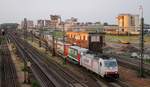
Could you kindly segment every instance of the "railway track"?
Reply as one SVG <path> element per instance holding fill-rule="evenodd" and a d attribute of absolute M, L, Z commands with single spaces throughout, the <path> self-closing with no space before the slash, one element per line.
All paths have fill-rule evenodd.
<path fill-rule="evenodd" d="M 7 45 L 6 38 L 5 39 L 2 44 L 1 49 L 1 76 L 0 74 L 1 78 L 1 87 L 20 87 L 20 83 L 19 85 L 16 69 L 15 66 L 11 58 L 11 55 Z"/>
<path fill-rule="evenodd" d="M 122 66 L 130 69 L 139 70 L 140 60 L 139 59 L 131 58 L 123 58 L 122 56 L 114 54 L 112 54 L 110 55 L 114 57 L 117 58 L 119 65 L 121 65 Z M 143 64 L 144 70 L 146 75 L 149 76 L 150 76 L 150 64 Z M 42 43 L 44 44 L 42 45 L 44 48 L 47 47 L 46 45 L 45 47 L 45 40 L 41 39 L 42 40 L 41 44 Z M 34 36 L 38 41 L 40 38 L 38 36 L 34 35 Z M 53 48 L 50 48 L 49 45 L 48 48 L 51 49 Z M 107 54 L 109 55 L 111 54 Z M 127 65 L 128 65 L 128 66 L 127 67 Z"/>
<path fill-rule="evenodd" d="M 109 53 L 108 55 L 115 57 L 118 61 L 118 64 L 122 66 L 130 69 L 139 70 L 140 60 L 139 59 L 131 58 L 122 58 L 121 56 L 114 54 L 110 55 Z M 144 70 L 146 75 L 149 76 L 150 76 L 150 64 L 143 64 Z M 38 41 L 39 39 L 39 37 L 35 36 L 34 36 Z M 45 42 L 46 41 L 42 41 L 43 45 Z M 48 47 L 49 49 L 51 48 L 49 47 Z M 45 47 L 47 46 L 42 46 Z"/>
<path fill-rule="evenodd" d="M 87 87 L 87 86 L 76 79 L 74 78 L 77 78 L 73 75 L 67 72 L 60 66 L 56 63 L 52 62 L 49 62 L 51 61 L 47 59 L 49 58 L 45 58 L 44 55 L 41 54 L 37 51 L 30 45 L 30 46 L 31 47 L 27 47 L 31 49 L 28 51 L 33 52 L 33 55 L 36 56 L 36 57 L 39 62 L 43 62 L 40 64 L 46 64 L 48 70 L 49 68 L 50 70 L 50 71 L 54 71 L 54 73 L 58 73 L 61 77 L 61 79 L 68 81 L 66 82 L 69 83 L 70 86 L 74 86 L 75 84 L 75 87 L 76 87 L 76 85 L 80 86 L 81 87 Z M 25 44 L 29 45 L 28 43 Z M 52 70 L 51 69 L 52 67 Z"/>
<path fill-rule="evenodd" d="M 15 43 L 16 43 L 21 46 L 22 45 L 22 49 L 20 50 L 24 50 L 24 51 L 29 57 L 27 58 L 31 58 L 27 60 L 28 59 L 24 59 L 26 60 L 31 62 L 32 63 L 31 70 L 33 70 L 33 72 L 41 72 L 43 73 L 42 76 L 44 75 L 50 80 L 48 81 L 38 80 L 41 82 L 40 84 L 42 84 L 43 81 L 44 82 L 52 82 L 53 85 L 57 87 L 87 87 L 87 86 L 82 84 L 78 81 L 73 79 L 74 78 L 68 77 L 70 76 L 66 73 L 60 70 L 59 69 L 61 68 L 57 68 L 58 66 L 55 67 L 55 65 L 52 66 L 52 63 L 51 66 L 49 62 L 49 65 L 45 64 L 46 63 L 42 59 L 44 58 L 38 55 L 37 56 L 37 52 L 33 52 L 35 51 L 31 49 L 29 45 L 28 47 L 27 43 L 26 45 L 25 42 L 20 39 L 17 39 Z M 35 74 L 38 78 L 36 79 L 41 79 L 39 78 L 41 77 L 37 76 L 41 74 Z M 52 87 L 50 86 L 44 86 L 42 85 L 42 87 Z M 34 70 L 36 66 L 36 68 L 39 68 L 36 71 Z M 14 39 L 16 38 L 12 38 L 10 39 Z M 23 47 L 26 47 L 26 49 L 24 48 Z M 38 71 L 39 70 L 41 71 Z M 59 72 L 60 71 L 62 72 Z M 71 82 L 72 81 L 74 82 Z"/>
<path fill-rule="evenodd" d="M 131 87 L 129 85 L 124 82 L 120 80 L 114 80 L 114 82 L 109 82 L 108 80 L 108 82 L 105 80 L 103 80 L 105 79 L 100 77 L 100 78 L 90 76 L 98 83 L 98 85 L 101 87 Z M 37 50 L 31 46 L 31 47 L 28 48 L 32 48 L 31 51 L 34 52 L 39 56 L 43 57 L 45 55 L 41 55 L 43 54 L 36 52 L 38 51 L 35 52 L 34 50 Z M 45 63 L 50 65 L 54 62 L 47 62 L 50 61 L 46 59 L 48 58 L 43 58 L 45 59 Z M 52 64 L 56 66 L 53 67 L 60 65 L 56 63 L 57 64 Z M 56 54 L 60 57 L 62 57 L 62 55 Z M 42 46 L 45 48 L 45 46 L 43 46 L 44 45 L 44 41 L 43 44 Z M 61 70 L 61 68 L 58 69 L 59 72 L 61 72 L 59 70 Z M 67 76 L 65 75 L 63 76 L 66 78 L 68 75 Z M 72 77 L 76 78 L 73 76 L 72 76 Z M 26 44 L 28 44 L 27 42 Z M 42 60 L 41 59 L 41 61 L 42 61 Z M 62 70 L 63 70 L 64 69 L 62 69 Z M 83 68 L 83 70 L 84 70 L 84 69 Z M 86 72 L 87 72 L 87 71 L 86 70 Z M 66 72 L 65 71 L 65 73 L 66 73 Z M 70 80 L 69 79 L 69 81 L 70 81 Z"/>
<path fill-rule="evenodd" d="M 75 78 L 73 74 L 72 76 L 69 72 L 64 71 L 64 69 L 63 68 L 59 66 L 59 64 L 51 62 L 45 58 L 45 56 L 40 53 L 39 52 L 34 49 L 36 48 L 34 48 L 26 42 L 20 39 L 17 39 L 19 43 L 25 47 L 26 47 L 26 54 L 28 54 L 30 58 L 31 56 L 32 58 L 33 59 L 29 59 L 32 63 L 35 62 L 37 62 L 38 65 L 35 64 L 34 68 L 35 66 L 37 69 L 38 67 L 38 69 L 37 70 L 33 70 L 32 71 L 36 76 L 37 74 L 36 78 L 38 79 L 42 77 L 37 76 L 40 75 L 33 72 L 41 72 L 39 71 L 38 71 L 40 66 L 42 69 L 42 67 L 45 68 L 41 70 L 42 73 L 44 70 L 44 73 L 46 72 L 47 74 L 42 74 L 45 75 L 46 75 L 49 80 L 50 75 L 49 77 L 49 73 L 50 74 L 52 75 L 51 79 L 54 76 L 57 81 L 59 80 L 63 80 L 67 83 L 69 84 L 66 86 L 65 86 L 61 85 L 60 87 L 67 87 L 67 86 L 69 87 L 86 87 L 88 86 L 84 83 L 83 83 Z M 97 83 L 100 87 L 129 87 L 129 86 L 119 80 L 114 82 L 108 82 L 104 80 L 101 78 L 94 78 Z M 41 85 L 43 80 L 44 83 L 45 82 L 44 79 L 42 80 L 38 80 L 40 83 Z M 54 74 L 56 74 L 57 73 L 56 77 Z M 46 87 L 50 87 L 52 86 L 48 86 Z M 32 65 L 33 67 L 33 63 Z M 54 80 L 53 78 L 52 80 Z M 59 83 L 61 83 L 60 81 Z M 44 87 L 43 85 L 42 87 Z"/>
<path fill-rule="evenodd" d="M 140 60 L 133 58 L 122 58 L 121 56 L 113 55 L 111 56 L 115 56 L 113 57 L 117 58 L 119 65 L 120 65 L 127 68 L 133 69 L 138 71 L 139 69 L 140 64 Z M 146 75 L 146 76 L 150 76 L 150 64 L 143 64 L 144 72 Z"/>
<path fill-rule="evenodd" d="M 45 73 L 42 69 L 44 68 L 39 67 L 37 63 L 36 63 L 30 58 L 31 56 L 32 55 L 28 53 L 24 47 L 22 43 L 21 45 L 17 40 L 19 39 L 17 39 L 10 35 L 11 36 L 7 36 L 11 39 L 11 42 L 12 40 L 14 44 L 15 42 L 15 44 L 17 48 L 17 49 L 21 55 L 23 59 L 23 62 L 27 64 L 28 61 L 29 63 L 29 60 L 32 64 L 30 68 L 30 69 L 38 81 L 40 83 L 41 87 L 55 87 L 55 86 L 51 81 L 51 79 L 47 76 L 46 71 Z"/>
<path fill-rule="evenodd" d="M 117 58 L 119 64 L 122 66 L 129 68 L 136 70 L 140 69 L 139 68 L 140 60 L 139 59 L 131 58 L 122 58 L 121 56 L 114 54 L 110 56 L 115 56 L 113 57 Z M 150 64 L 143 64 L 145 72 L 147 75 L 150 75 Z M 39 37 L 35 36 L 36 39 L 39 40 Z M 46 42 L 42 41 L 43 44 Z M 110 55 L 109 53 L 108 55 Z M 44 47 L 45 47 L 45 46 L 44 45 Z M 128 65 L 128 66 L 127 67 L 127 65 Z M 130 66 L 131 67 L 129 67 L 129 66 Z"/>

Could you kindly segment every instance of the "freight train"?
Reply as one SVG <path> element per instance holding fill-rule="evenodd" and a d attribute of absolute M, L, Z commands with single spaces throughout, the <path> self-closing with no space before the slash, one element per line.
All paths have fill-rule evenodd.
<path fill-rule="evenodd" d="M 78 65 L 82 66 L 91 71 L 94 72 L 102 77 L 104 77 L 115 78 L 115 79 L 119 78 L 118 67 L 117 60 L 115 58 L 111 57 L 108 56 L 98 52 L 94 52 L 89 50 L 90 49 L 83 48 L 78 46 L 74 46 L 70 44 L 61 42 L 62 41 L 57 41 L 57 43 L 55 43 L 56 50 L 57 54 L 58 54 L 64 58 L 68 61 L 69 61 L 75 64 L 80 64 Z M 45 35 L 44 38 L 47 39 L 49 46 L 52 47 L 52 39 L 51 35 Z"/>
<path fill-rule="evenodd" d="M 78 64 L 84 67 L 89 70 L 90 70 L 103 77 L 115 78 L 115 79 L 119 78 L 118 67 L 117 61 L 116 59 L 100 53 L 96 53 L 88 50 L 89 49 L 78 47 L 80 46 L 73 46 L 70 44 L 65 44 L 61 42 L 59 42 L 55 45 L 57 45 L 57 50 L 56 50 L 59 55 L 64 56 L 65 59 L 75 64 Z"/>

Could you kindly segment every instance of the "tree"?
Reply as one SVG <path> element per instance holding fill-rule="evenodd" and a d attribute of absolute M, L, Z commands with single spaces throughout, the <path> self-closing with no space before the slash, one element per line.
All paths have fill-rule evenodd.
<path fill-rule="evenodd" d="M 105 21 L 103 25 L 105 26 L 108 26 L 108 23 L 106 22 Z"/>

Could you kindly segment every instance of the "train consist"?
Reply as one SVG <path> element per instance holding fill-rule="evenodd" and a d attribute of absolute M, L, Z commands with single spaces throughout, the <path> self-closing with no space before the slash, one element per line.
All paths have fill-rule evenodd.
<path fill-rule="evenodd" d="M 62 41 L 57 41 L 57 43 L 55 43 L 56 47 L 56 53 L 60 55 L 64 57 L 62 58 L 66 58 L 66 60 L 71 62 L 75 64 L 78 64 L 84 67 L 89 70 L 90 70 L 103 77 L 108 77 L 117 79 L 118 78 L 119 78 L 118 67 L 117 60 L 116 59 L 103 54 L 103 53 L 98 52 L 94 52 L 93 50 L 88 49 L 77 46 L 74 46 L 70 44 L 61 42 Z M 51 35 L 45 35 L 44 38 L 47 39 L 49 45 L 52 46 L 52 39 Z"/>
<path fill-rule="evenodd" d="M 57 45 L 57 53 L 61 55 L 64 55 L 66 59 L 76 64 L 78 64 L 98 74 L 103 77 L 119 78 L 117 77 L 119 77 L 118 70 L 118 66 L 117 62 L 115 58 L 112 58 L 103 54 L 99 53 L 97 53 L 87 50 L 89 49 L 82 48 L 78 46 L 72 46 L 69 44 L 64 44 L 60 42 Z"/>

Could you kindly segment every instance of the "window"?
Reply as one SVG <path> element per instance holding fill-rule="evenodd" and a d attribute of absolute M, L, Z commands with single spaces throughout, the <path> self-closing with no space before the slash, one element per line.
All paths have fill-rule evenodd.
<path fill-rule="evenodd" d="M 85 36 L 83 36 L 83 40 L 85 40 Z"/>
<path fill-rule="evenodd" d="M 105 67 L 116 67 L 117 65 L 116 61 L 104 61 Z"/>
<path fill-rule="evenodd" d="M 86 40 L 88 40 L 88 36 L 86 34 L 85 39 Z"/>
<path fill-rule="evenodd" d="M 91 36 L 91 42 L 98 42 L 99 40 L 99 36 Z"/>
<path fill-rule="evenodd" d="M 74 39 L 76 36 L 77 35 L 74 35 Z"/>
<path fill-rule="evenodd" d="M 72 34 L 70 36 L 72 39 Z"/>

